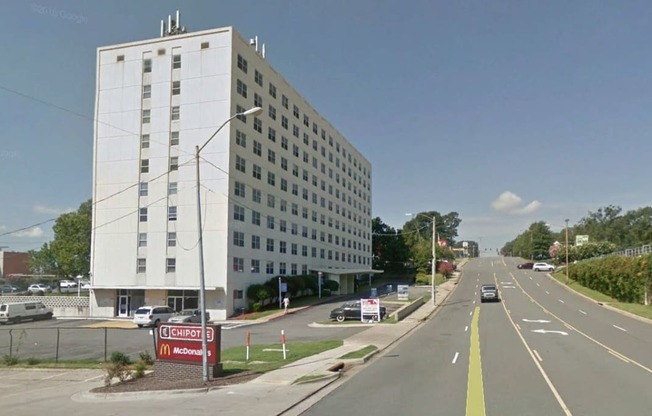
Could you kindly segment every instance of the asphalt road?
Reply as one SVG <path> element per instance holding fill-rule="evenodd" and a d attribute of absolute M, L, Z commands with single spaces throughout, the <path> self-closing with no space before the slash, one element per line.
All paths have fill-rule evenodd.
<path fill-rule="evenodd" d="M 388 415 L 403 414 L 484 415 L 649 415 L 652 404 L 652 325 L 618 314 L 568 291 L 543 273 L 516 269 L 516 259 L 476 258 L 464 267 L 462 281 L 436 316 L 410 336 L 360 370 L 344 376 L 327 395 L 313 405 L 303 415 L 366 414 Z M 478 289 L 484 283 L 496 283 L 500 289 L 502 303 L 480 303 Z"/>

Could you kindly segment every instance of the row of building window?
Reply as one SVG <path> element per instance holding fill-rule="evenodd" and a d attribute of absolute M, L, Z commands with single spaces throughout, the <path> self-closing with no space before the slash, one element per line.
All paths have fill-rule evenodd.
<path fill-rule="evenodd" d="M 151 58 L 143 59 L 143 63 L 142 67 L 143 73 L 151 73 L 153 69 L 153 61 Z M 181 54 L 172 54 L 172 69 L 181 69 Z M 119 61 L 124 61 L 124 55 L 120 55 L 117 59 Z M 122 59 L 119 58 L 122 57 Z"/>
<path fill-rule="evenodd" d="M 335 246 L 347 247 L 347 239 L 338 235 L 328 234 L 328 240 L 326 240 L 326 233 L 322 231 L 320 234 L 320 241 L 325 243 L 326 241 L 330 244 L 335 244 Z M 245 233 L 240 231 L 233 231 L 233 242 L 234 246 L 245 247 Z M 360 242 L 359 245 L 356 239 L 348 239 L 348 249 L 359 250 L 364 252 L 368 249 L 367 245 Z M 261 237 L 256 235 L 251 235 L 251 248 L 255 250 L 260 249 L 261 241 Z M 267 237 L 266 240 L 266 251 L 271 252 L 275 252 L 276 239 Z M 312 238 L 312 240 L 317 241 L 317 230 L 312 229 L 312 237 L 308 237 L 308 228 L 304 226 L 302 231 L 302 237 L 307 238 Z M 278 240 L 279 253 L 283 254 L 287 253 L 287 242 L 283 240 Z M 298 243 L 291 243 L 291 253 L 296 256 Z M 298 226 L 292 223 L 292 235 L 298 235 Z M 303 255 L 307 257 L 307 247 L 309 246 L 304 245 L 304 251 Z M 316 253 L 317 247 L 313 247 L 313 257 L 316 257 Z M 286 232 L 285 229 L 280 231 Z"/>

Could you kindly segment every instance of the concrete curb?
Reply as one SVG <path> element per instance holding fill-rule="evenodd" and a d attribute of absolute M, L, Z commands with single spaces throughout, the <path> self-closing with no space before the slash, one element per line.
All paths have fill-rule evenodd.
<path fill-rule="evenodd" d="M 576 294 L 607 309 L 620 314 L 640 321 L 648 324 L 652 324 L 652 320 L 632 313 L 612 306 L 607 303 L 598 301 L 592 298 L 573 289 L 567 285 L 561 282 L 556 279 L 549 273 L 547 273 L 547 276 L 556 283 L 564 288 L 568 291 L 572 293 Z"/>
<path fill-rule="evenodd" d="M 81 399 L 81 401 L 106 401 L 131 399 L 138 400 L 150 400 L 152 396 L 171 395 L 177 397 L 184 394 L 192 395 L 202 393 L 206 393 L 211 390 L 208 386 L 203 388 L 170 390 L 140 391 L 128 392 L 106 393 L 95 393 L 88 391 L 80 392 L 74 395 L 73 394 L 73 399 Z"/>

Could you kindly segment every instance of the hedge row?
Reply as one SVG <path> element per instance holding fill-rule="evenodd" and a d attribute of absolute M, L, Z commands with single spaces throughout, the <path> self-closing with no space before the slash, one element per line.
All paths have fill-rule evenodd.
<path fill-rule="evenodd" d="M 570 265 L 569 273 L 572 279 L 577 281 L 584 286 L 598 291 L 623 302 L 636 303 L 643 303 L 645 285 L 651 285 L 652 265 L 652 255 L 640 257 L 627 257 L 615 255 Z"/>
<path fill-rule="evenodd" d="M 256 303 L 264 304 L 268 301 L 278 300 L 279 295 L 279 277 L 274 277 L 263 283 L 250 285 L 247 289 L 246 294 L 249 301 Z M 288 293 L 290 297 L 296 297 L 309 293 L 317 293 L 318 289 L 318 285 L 317 276 L 309 275 L 298 275 L 294 276 L 287 276 L 281 277 L 281 281 L 287 284 Z M 322 289 L 327 289 L 331 291 L 338 291 L 339 285 L 336 281 L 330 280 L 326 280 L 322 285 Z"/>

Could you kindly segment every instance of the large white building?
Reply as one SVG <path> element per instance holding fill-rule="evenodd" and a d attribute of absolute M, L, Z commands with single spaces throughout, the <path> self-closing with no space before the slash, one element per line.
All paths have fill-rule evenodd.
<path fill-rule="evenodd" d="M 371 272 L 371 164 L 265 61 L 263 49 L 244 39 L 232 27 L 189 33 L 173 28 L 159 38 L 99 48 L 97 54 L 96 119 L 94 145 L 91 315 L 96 316 L 130 316 L 140 305 L 167 304 L 177 309 L 198 307 L 199 265 L 196 188 L 195 146 L 204 144 L 222 123 L 233 115 L 256 106 L 264 108 L 262 115 L 235 118 L 202 150 L 200 167 L 207 310 L 213 319 L 224 319 L 246 305 L 246 287 L 279 276 L 322 273 L 329 278 L 340 282 L 342 292 L 352 292 L 355 274 Z"/>

